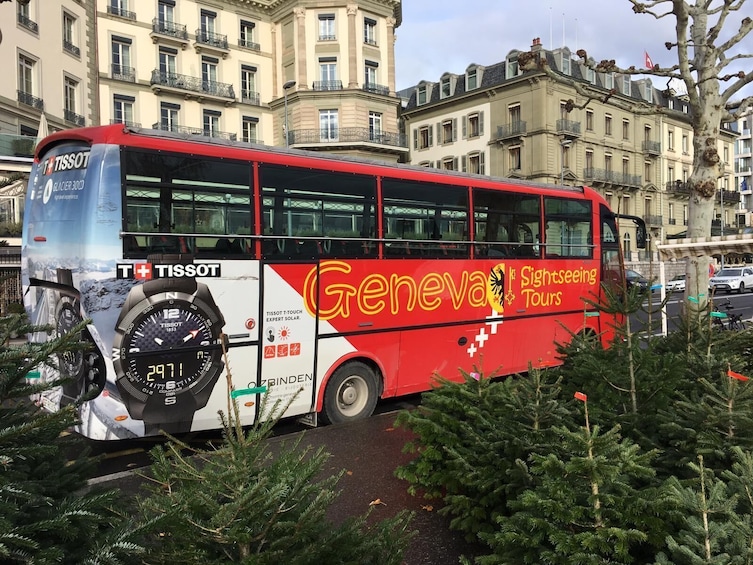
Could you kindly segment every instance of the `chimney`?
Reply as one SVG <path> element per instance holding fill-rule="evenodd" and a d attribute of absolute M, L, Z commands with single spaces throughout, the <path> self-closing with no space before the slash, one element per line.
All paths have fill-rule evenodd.
<path fill-rule="evenodd" d="M 531 50 L 533 53 L 537 53 L 541 51 L 542 50 L 541 39 L 537 37 L 533 39 L 532 43 Z"/>

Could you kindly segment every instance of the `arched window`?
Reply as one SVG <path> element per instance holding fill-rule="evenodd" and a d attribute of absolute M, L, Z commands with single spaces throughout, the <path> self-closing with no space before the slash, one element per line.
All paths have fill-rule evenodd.
<path fill-rule="evenodd" d="M 623 236 L 623 255 L 626 260 L 630 260 L 631 254 L 631 238 L 629 233 L 625 233 Z"/>

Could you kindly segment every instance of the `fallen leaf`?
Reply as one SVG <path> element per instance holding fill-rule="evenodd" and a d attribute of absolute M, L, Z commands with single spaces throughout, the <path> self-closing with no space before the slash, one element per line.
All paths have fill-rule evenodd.
<path fill-rule="evenodd" d="M 370 502 L 369 506 L 384 505 L 386 506 L 387 505 L 378 498 L 371 502 Z"/>
<path fill-rule="evenodd" d="M 354 473 L 351 471 L 346 471 L 347 476 L 348 475 L 352 475 Z"/>
<path fill-rule="evenodd" d="M 423 505 L 421 508 L 426 511 L 428 512 L 432 512 L 433 510 L 433 506 L 431 505 Z"/>

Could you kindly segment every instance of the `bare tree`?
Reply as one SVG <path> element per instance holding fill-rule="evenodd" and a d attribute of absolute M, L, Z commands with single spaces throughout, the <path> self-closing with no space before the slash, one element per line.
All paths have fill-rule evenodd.
<path fill-rule="evenodd" d="M 717 150 L 722 124 L 729 122 L 753 107 L 753 96 L 743 96 L 743 88 L 753 81 L 753 71 L 732 70 L 744 65 L 746 59 L 753 59 L 753 54 L 744 52 L 743 42 L 753 28 L 753 20 L 741 13 L 746 0 L 653 0 L 648 2 L 625 0 L 631 3 L 635 13 L 649 15 L 656 19 L 675 18 L 676 41 L 667 41 L 664 47 L 677 53 L 677 64 L 665 68 L 655 64 L 651 69 L 619 68 L 613 60 L 603 60 L 597 63 L 583 50 L 576 52 L 585 66 L 599 72 L 612 72 L 630 75 L 650 75 L 667 79 L 667 91 L 673 78 L 682 81 L 687 89 L 693 138 L 693 168 L 688 184 L 691 193 L 688 222 L 688 237 L 710 236 L 718 177 L 723 175 L 724 165 Z M 607 102 L 615 91 L 606 92 L 559 74 L 548 67 L 545 59 L 532 52 L 519 54 L 519 63 L 522 70 L 542 70 L 555 80 L 568 84 L 588 102 L 595 99 Z M 687 269 L 689 278 L 697 283 L 686 286 L 701 289 L 708 288 L 708 265 L 710 257 L 691 257 Z M 672 111 L 667 108 L 649 105 L 631 104 L 630 111 L 641 114 Z M 615 98 L 609 103 L 618 104 L 622 103 Z M 576 105 L 571 101 L 568 105 L 572 109 Z"/>

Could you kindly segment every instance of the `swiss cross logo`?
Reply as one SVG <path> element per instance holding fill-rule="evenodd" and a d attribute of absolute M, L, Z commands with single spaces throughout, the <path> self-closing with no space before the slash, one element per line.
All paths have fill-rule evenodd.
<path fill-rule="evenodd" d="M 44 175 L 50 175 L 53 171 L 55 159 L 55 157 L 50 157 L 47 161 L 45 165 L 44 171 Z"/>
<path fill-rule="evenodd" d="M 152 265 L 149 263 L 139 263 L 135 265 L 134 273 L 134 277 L 138 280 L 152 280 Z"/>

